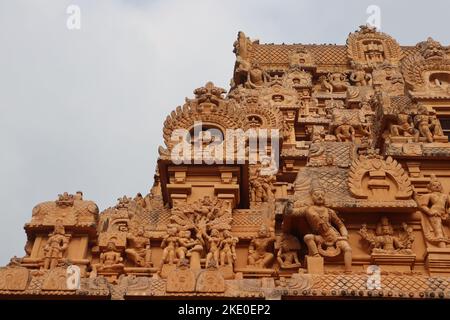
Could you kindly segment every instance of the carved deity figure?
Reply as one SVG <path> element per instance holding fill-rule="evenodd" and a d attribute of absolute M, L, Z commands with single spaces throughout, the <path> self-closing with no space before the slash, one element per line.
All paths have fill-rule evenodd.
<path fill-rule="evenodd" d="M 432 235 L 429 235 L 427 231 L 425 235 L 428 241 L 436 243 L 440 248 L 445 248 L 446 244 L 450 243 L 449 239 L 445 234 L 443 223 L 449 220 L 449 216 L 450 196 L 443 192 L 443 188 L 441 182 L 432 174 L 431 180 L 427 187 L 429 192 L 421 197 L 418 202 L 421 203 L 420 210 L 426 215 L 431 226 Z"/>
<path fill-rule="evenodd" d="M 162 268 L 165 263 L 169 263 L 167 264 L 172 265 L 175 263 L 176 257 L 176 253 L 178 246 L 178 241 L 179 237 L 177 236 L 178 230 L 175 226 L 168 226 L 167 230 L 167 234 L 163 239 L 161 243 L 161 247 L 163 248 L 163 251 L 159 267 L 159 272 L 161 272 Z"/>
<path fill-rule="evenodd" d="M 70 236 L 65 234 L 65 229 L 63 225 L 61 220 L 58 220 L 54 227 L 54 232 L 50 234 L 46 244 L 44 248 L 44 263 L 43 268 L 46 270 L 55 268 L 63 257 L 64 254 L 68 247 Z"/>
<path fill-rule="evenodd" d="M 279 264 L 281 269 L 289 269 L 298 268 L 302 266 L 299 260 L 298 254 L 298 250 L 300 250 L 300 244 L 297 238 L 291 235 L 284 234 L 277 245 L 279 248 L 277 254 L 277 260 Z"/>
<path fill-rule="evenodd" d="M 217 263 L 219 263 L 220 249 L 220 243 L 222 239 L 220 233 L 217 229 L 212 229 L 211 231 L 211 235 L 204 234 L 208 242 L 209 246 L 209 250 L 206 256 L 205 266 L 206 265 L 207 267 L 212 259 Z"/>
<path fill-rule="evenodd" d="M 134 262 L 137 265 L 141 267 L 152 267 L 151 256 L 152 252 L 151 252 L 149 239 L 145 235 L 145 231 L 144 227 L 140 227 L 138 230 L 136 235 L 131 234 L 133 233 L 128 233 L 127 238 L 129 241 L 130 247 L 125 250 L 125 252 L 130 260 Z"/>
<path fill-rule="evenodd" d="M 122 270 L 124 266 L 122 257 L 120 252 L 116 248 L 115 244 L 111 241 L 112 242 L 108 242 L 107 246 L 104 252 L 101 253 L 99 259 L 99 263 L 93 265 L 92 270 L 91 277 L 95 277 L 99 271 L 102 272 L 118 272 Z"/>
<path fill-rule="evenodd" d="M 419 105 L 417 114 L 414 118 L 414 123 L 420 135 L 421 136 L 426 138 L 426 141 L 430 143 L 434 141 L 433 136 L 433 134 L 431 130 L 431 116 L 430 116 L 427 108 L 423 105 Z"/>
<path fill-rule="evenodd" d="M 314 86 L 314 92 L 317 92 L 324 91 L 328 93 L 333 93 L 333 85 L 332 85 L 326 75 L 321 75 L 318 80 L 318 84 Z"/>
<path fill-rule="evenodd" d="M 435 113 L 431 114 L 430 115 L 430 128 L 434 137 L 440 136 L 438 137 L 444 136 L 444 133 L 441 125 L 440 122 Z"/>
<path fill-rule="evenodd" d="M 333 92 L 344 91 L 350 86 L 349 82 L 346 79 L 346 74 L 337 72 L 328 75 L 329 83 L 331 84 L 333 88 Z"/>
<path fill-rule="evenodd" d="M 248 265 L 251 266 L 264 269 L 269 267 L 274 257 L 273 253 L 269 252 L 271 246 L 275 240 L 275 237 L 270 234 L 270 230 L 267 226 L 263 224 L 259 230 L 257 237 L 252 240 L 249 247 L 248 261 Z"/>
<path fill-rule="evenodd" d="M 400 111 L 397 115 L 396 124 L 391 124 L 390 129 L 391 135 L 394 136 L 416 136 L 416 132 L 417 132 L 414 128 L 410 115 L 409 115 L 404 111 Z"/>
<path fill-rule="evenodd" d="M 232 233 L 228 230 L 224 230 L 223 235 L 223 240 L 221 241 L 219 249 L 220 249 L 220 265 L 223 266 L 227 265 L 231 265 L 235 262 L 237 257 L 235 248 L 237 243 L 239 241 L 237 237 L 233 237 Z"/>
<path fill-rule="evenodd" d="M 196 240 L 192 239 L 190 230 L 181 230 L 178 235 L 178 246 L 176 250 L 176 255 L 178 259 L 178 263 L 179 262 L 185 259 L 189 256 L 189 251 L 197 244 Z"/>
<path fill-rule="evenodd" d="M 307 222 L 313 232 L 305 235 L 304 240 L 308 248 L 308 255 L 313 256 L 320 256 L 331 257 L 339 255 L 342 251 L 344 254 L 345 272 L 350 272 L 352 263 L 352 250 L 348 241 L 348 232 L 342 220 L 338 217 L 336 212 L 325 205 L 325 191 L 321 186 L 313 185 L 310 190 L 310 193 L 313 205 L 305 206 L 296 209 L 295 214 L 305 217 Z"/>
<path fill-rule="evenodd" d="M 255 173 L 250 182 L 252 188 L 252 192 L 251 196 L 253 202 L 266 202 L 275 198 L 274 194 L 275 188 L 273 184 L 276 182 L 276 178 L 274 174 L 272 174 L 270 166 L 270 160 L 265 160 L 261 162 L 261 167 L 255 169 Z"/>
<path fill-rule="evenodd" d="M 403 226 L 403 232 L 398 236 L 394 236 L 394 230 L 387 217 L 382 217 L 376 228 L 375 234 L 373 234 L 367 229 L 367 225 L 363 224 L 359 232 L 362 238 L 367 241 L 370 245 L 372 253 L 387 253 L 391 254 L 395 253 L 408 254 L 412 254 L 411 248 L 414 238 L 412 232 L 412 228 L 408 227 L 404 222 Z"/>
<path fill-rule="evenodd" d="M 355 69 L 350 75 L 350 80 L 357 86 L 366 86 L 370 84 L 371 80 L 371 75 L 365 72 L 363 67 L 360 65 L 356 65 Z"/>
<path fill-rule="evenodd" d="M 334 131 L 334 135 L 335 134 L 338 141 L 343 142 L 350 141 L 354 141 L 355 134 L 355 130 L 352 125 L 348 124 L 348 120 L 345 116 L 342 120 L 343 123 L 337 127 Z"/>
<path fill-rule="evenodd" d="M 258 64 L 254 64 L 248 73 L 247 84 L 248 87 L 253 89 L 258 88 L 263 86 L 264 84 L 268 79 L 268 75 L 260 68 Z"/>

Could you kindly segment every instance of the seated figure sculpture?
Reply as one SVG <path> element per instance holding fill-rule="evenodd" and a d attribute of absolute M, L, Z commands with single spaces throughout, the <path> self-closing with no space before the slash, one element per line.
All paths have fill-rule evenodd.
<path fill-rule="evenodd" d="M 130 232 L 127 236 L 128 241 L 129 239 L 130 247 L 125 250 L 125 251 L 129 259 L 133 262 L 140 267 L 151 267 L 152 265 L 151 258 L 151 254 L 150 243 L 148 238 L 144 236 L 145 234 L 145 230 L 143 226 L 138 229 L 136 236 L 131 233 Z"/>
<path fill-rule="evenodd" d="M 249 248 L 248 265 L 261 269 L 268 268 L 273 259 L 274 255 L 273 253 L 269 252 L 271 246 L 275 240 L 275 237 L 272 236 L 268 227 L 263 224 L 258 232 L 258 236 L 251 241 Z"/>
<path fill-rule="evenodd" d="M 369 231 L 366 224 L 363 224 L 359 232 L 362 238 L 370 244 L 371 249 L 371 253 L 394 254 L 411 254 L 412 252 L 411 248 L 414 237 L 412 233 L 412 229 L 405 224 L 402 225 L 403 229 L 399 236 L 395 236 L 393 227 L 387 217 L 382 217 L 378 223 L 374 234 Z"/>
<path fill-rule="evenodd" d="M 115 243 L 111 241 L 112 242 L 108 242 L 107 246 L 104 252 L 101 253 L 99 263 L 93 265 L 92 270 L 91 277 L 96 277 L 98 272 L 119 272 L 124 269 L 123 259 L 120 252 L 116 248 Z"/>
<path fill-rule="evenodd" d="M 298 250 L 300 250 L 300 244 L 297 238 L 291 235 L 283 234 L 283 235 L 278 244 L 279 248 L 277 255 L 277 260 L 279 264 L 281 269 L 289 269 L 298 268 L 302 266 L 299 260 L 298 254 Z"/>
<path fill-rule="evenodd" d="M 352 263 L 352 251 L 348 239 L 348 231 L 341 219 L 337 216 L 336 212 L 325 205 L 325 192 L 323 188 L 317 184 L 310 187 L 310 194 L 313 204 L 308 206 L 303 206 L 293 209 L 293 214 L 304 217 L 313 232 L 304 236 L 304 240 L 308 248 L 308 256 L 320 256 L 331 257 L 338 256 L 342 251 L 344 255 L 345 272 L 350 272 Z"/>

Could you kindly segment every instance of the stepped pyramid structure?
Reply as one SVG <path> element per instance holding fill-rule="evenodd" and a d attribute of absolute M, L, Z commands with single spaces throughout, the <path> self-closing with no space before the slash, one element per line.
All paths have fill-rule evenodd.
<path fill-rule="evenodd" d="M 351 297 L 363 299 L 374 297 L 412 299 L 450 298 L 450 143 L 450 49 L 430 38 L 413 46 L 401 46 L 390 36 L 366 25 L 349 35 L 345 45 L 262 44 L 239 32 L 233 47 L 236 58 L 231 86 L 227 91 L 209 82 L 194 91 L 194 97 L 172 111 L 165 121 L 163 132 L 165 146 L 161 146 L 154 181 L 149 194 L 120 198 L 115 206 L 100 212 L 95 202 L 85 200 L 82 193 L 63 193 L 55 200 L 37 204 L 25 229 L 27 240 L 24 257 L 13 257 L 8 265 L 0 269 L 0 297 L 109 299 L 194 297 L 280 299 L 330 298 L 339 299 Z"/>

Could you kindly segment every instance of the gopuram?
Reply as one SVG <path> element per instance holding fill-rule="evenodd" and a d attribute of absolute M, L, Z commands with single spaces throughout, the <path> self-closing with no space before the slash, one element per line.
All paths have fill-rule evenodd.
<path fill-rule="evenodd" d="M 12 258 L 7 266 L 0 268 L 0 298 L 40 298 L 117 299 L 193 297 L 199 298 L 308 299 L 314 298 L 341 299 L 450 299 L 450 85 L 450 48 L 430 38 L 411 46 L 401 46 L 392 37 L 369 26 L 363 26 L 350 34 L 345 45 L 262 44 L 239 32 L 234 45 L 236 60 L 229 91 L 222 89 L 209 82 L 194 91 L 194 95 L 168 115 L 163 128 L 164 146 L 160 146 L 156 172 L 149 193 L 121 197 L 114 206 L 102 211 L 80 191 L 70 194 L 64 191 L 53 200 L 36 204 L 24 228 L 27 236 L 24 256 Z M 244 133 L 240 136 L 229 135 L 229 131 Z M 258 137 L 258 143 L 252 143 L 252 135 Z"/>

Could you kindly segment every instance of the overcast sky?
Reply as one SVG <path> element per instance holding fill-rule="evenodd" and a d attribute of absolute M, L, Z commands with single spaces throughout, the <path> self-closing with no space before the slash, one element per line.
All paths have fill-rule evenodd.
<path fill-rule="evenodd" d="M 233 43 L 239 30 L 262 42 L 289 43 L 331 43 L 344 44 L 348 34 L 367 21 L 367 5 L 376 4 L 381 8 L 381 28 L 404 45 L 413 45 L 430 35 L 447 46 L 450 42 L 449 1 L 245 1 L 205 1 L 71 0 L 0 0 L 0 204 L 0 265 L 5 265 L 13 255 L 23 256 L 25 240 L 23 225 L 30 220 L 32 207 L 41 201 L 54 200 L 60 192 L 82 190 L 87 198 L 96 202 L 101 210 L 115 204 L 119 196 L 147 192 L 151 187 L 164 118 L 195 89 L 210 80 L 227 89 L 234 65 Z M 70 30 L 65 26 L 69 15 L 65 12 L 70 4 L 78 5 L 81 10 L 81 30 Z"/>

